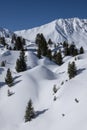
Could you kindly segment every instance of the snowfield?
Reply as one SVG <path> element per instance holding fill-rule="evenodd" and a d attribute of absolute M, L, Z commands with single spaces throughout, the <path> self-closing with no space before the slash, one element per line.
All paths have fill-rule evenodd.
<path fill-rule="evenodd" d="M 27 30 L 16 32 L 21 35 L 28 40 L 27 43 L 28 49 L 25 53 L 27 61 L 27 70 L 23 72 L 17 73 L 15 69 L 16 63 L 16 61 L 19 56 L 19 51 L 8 50 L 0 45 L 0 64 L 2 60 L 6 61 L 6 66 L 4 67 L 0 67 L 0 130 L 40 130 L 38 129 L 45 130 L 81 130 L 87 130 L 87 74 L 87 38 L 87 32 L 84 31 L 87 30 L 87 26 L 85 24 L 87 20 L 80 20 L 76 18 L 75 19 L 63 20 L 64 19 L 54 21 L 50 24 L 44 25 L 39 28 L 35 28 L 30 30 Z M 69 39 L 69 40 L 73 39 L 77 47 L 83 46 L 85 49 L 85 53 L 80 55 L 76 56 L 76 61 L 74 57 L 68 56 L 62 59 L 64 63 L 60 66 L 59 66 L 45 57 L 43 57 L 40 59 L 36 56 L 35 47 L 35 35 L 39 32 L 44 33 L 46 37 L 46 38 L 51 37 L 55 43 L 59 38 L 60 42 L 65 39 L 65 37 Z M 36 117 L 29 122 L 25 122 L 24 118 L 27 104 L 30 98 L 31 99 L 32 99 L 35 112 L 37 113 Z M 77 75 L 73 78 L 70 81 L 67 73 L 68 63 L 74 61 L 75 61 L 76 65 L 77 69 Z M 7 69 L 10 68 L 14 79 L 14 83 L 12 87 L 8 87 L 5 83 L 5 80 Z M 55 84 L 58 89 L 58 90 L 56 94 L 53 93 L 53 87 Z M 8 97 L 8 89 L 14 94 Z M 55 22 L 56 24 L 57 31 L 53 31 L 55 27 Z M 53 100 L 56 95 L 56 101 Z M 76 40 L 80 40 L 77 43 Z M 77 98 L 78 102 L 75 102 Z M 78 28 L 79 32 L 77 35 Z M 81 33 L 81 29 L 82 27 L 82 31 Z M 61 32 L 60 34 L 57 32 Z M 68 26 L 66 25 L 69 24 Z"/>
<path fill-rule="evenodd" d="M 51 63 L 50 65 L 45 63 L 46 60 L 48 60 L 48 64 L 50 62 L 49 60 L 44 58 L 45 59 L 38 60 L 32 52 L 26 52 L 29 59 L 30 58 L 29 62 L 32 63 L 31 69 L 28 69 L 27 71 L 19 73 L 15 72 L 15 63 L 16 59 L 18 56 L 18 52 L 11 51 L 10 53 L 8 50 L 8 53 L 6 52 L 0 56 L 1 59 L 3 56 L 9 60 L 7 63 L 5 69 L 4 67 L 0 67 L 0 130 L 22 130 L 26 129 L 26 130 L 30 129 L 32 130 L 43 129 L 58 130 L 56 129 L 67 130 L 77 130 L 75 129 L 83 130 L 81 129 L 86 130 L 87 128 L 87 124 L 86 122 L 87 116 L 86 112 L 87 108 L 87 103 L 86 99 L 87 91 L 86 81 L 87 73 L 87 62 L 86 64 L 87 57 L 87 53 L 78 56 L 76 56 L 80 58 L 76 60 L 76 64 L 78 71 L 78 75 L 74 78 L 70 80 L 68 79 L 67 70 L 67 66 L 69 61 L 74 61 L 74 58 L 70 58 L 61 66 L 60 67 Z M 31 97 L 32 101 L 33 99 L 34 110 L 39 112 L 38 116 L 30 122 L 24 123 L 24 117 L 27 103 Z M 14 78 L 14 83 L 13 87 L 9 88 L 5 83 L 4 78 L 6 74 L 6 71 L 8 67 L 10 67 Z M 55 83 L 58 89 L 59 88 L 58 92 L 55 94 L 57 98 L 56 102 L 55 100 L 54 102 L 53 87 Z M 12 96 L 8 97 L 7 94 L 7 90 L 9 89 L 14 93 Z M 79 101 L 79 103 L 74 102 L 76 97 Z M 62 86 L 61 84 L 63 80 L 64 84 Z M 35 60 L 35 63 L 31 62 Z M 6 56 L 5 55 L 5 54 L 10 54 Z M 31 65 L 27 63 L 29 66 Z M 12 64 L 14 65 L 12 68 Z"/>

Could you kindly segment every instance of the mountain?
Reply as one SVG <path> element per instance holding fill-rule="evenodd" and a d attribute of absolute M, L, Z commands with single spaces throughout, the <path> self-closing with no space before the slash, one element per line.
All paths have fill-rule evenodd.
<path fill-rule="evenodd" d="M 1 28 L 0 29 L 0 37 L 11 37 L 13 34 L 14 33 L 18 35 L 19 36 L 21 36 L 26 39 L 27 42 L 28 40 L 28 43 L 34 43 L 35 41 L 36 35 L 39 33 L 43 33 L 47 41 L 50 37 L 52 41 L 57 44 L 58 43 L 65 41 L 68 41 L 70 43 L 74 42 L 77 47 L 79 47 L 83 45 L 84 48 L 87 47 L 87 41 L 86 43 L 87 39 L 87 19 L 71 18 L 68 19 L 58 19 L 51 22 L 47 24 L 41 26 L 26 30 L 22 30 L 13 32 L 8 30 L 9 29 Z"/>
<path fill-rule="evenodd" d="M 69 41 L 70 43 L 75 42 L 75 43 L 78 47 L 82 45 L 85 47 L 87 47 L 87 41 L 86 43 L 87 39 L 87 19 L 72 18 L 70 19 L 59 19 L 47 24 L 43 25 L 42 26 L 27 30 L 16 31 L 15 33 L 18 35 L 22 36 L 26 39 L 31 40 L 29 41 L 34 42 L 35 40 L 36 35 L 39 33 L 43 33 L 46 39 L 49 40 L 47 39 L 51 38 L 53 42 L 57 43 L 60 42 L 58 43 L 65 41 Z"/>
<path fill-rule="evenodd" d="M 0 45 L 0 130 L 39 130 L 37 129 L 46 130 L 83 130 L 87 130 L 87 48 L 86 43 L 87 37 L 86 39 L 87 31 L 86 33 L 87 27 L 87 20 L 82 20 L 75 18 L 71 19 L 62 19 L 56 20 L 50 23 L 37 28 L 35 28 L 28 30 L 19 31 L 15 32 L 16 34 L 24 37 L 27 41 L 27 46 L 26 44 L 27 49 L 25 52 L 26 63 L 27 65 L 27 70 L 22 72 L 17 72 L 15 68 L 16 62 L 20 55 L 20 51 L 16 50 L 10 50 L 2 45 Z M 36 51 L 37 47 L 35 43 L 35 38 L 37 33 L 43 33 L 48 41 L 49 37 L 55 42 L 60 42 L 66 40 L 70 41 L 70 42 L 74 41 L 77 47 L 84 46 L 84 50 L 85 50 L 84 54 L 79 54 L 75 56 L 63 56 L 63 64 L 59 66 L 53 61 L 49 60 L 49 58 L 43 56 L 39 59 Z M 31 98 L 33 104 L 35 116 L 31 121 L 25 123 L 25 115 L 27 104 Z M 77 75 L 71 79 L 69 79 L 68 70 L 68 66 L 69 62 L 73 62 L 74 61 L 76 65 Z M 5 82 L 5 78 L 7 73 L 8 68 L 10 68 L 13 79 L 13 86 L 9 87 Z M 1 29 L 1 36 L 5 36 L 7 41 L 8 45 L 12 45 L 15 43 L 11 43 L 11 37 L 12 33 L 9 33 L 6 29 Z M 62 55 L 64 47 L 60 44 L 59 46 L 55 48 L 52 45 L 52 54 L 55 50 L 58 51 L 61 46 Z M 57 91 L 55 94 L 53 90 L 54 86 L 56 86 Z M 1 65 L 4 60 L 5 66 Z M 9 97 L 8 92 L 10 92 L 10 96 Z M 6 32 L 2 33 L 2 31 L 3 30 Z M 8 39 L 8 33 L 10 36 Z M 6 33 L 7 31 L 7 35 L 4 35 Z M 79 41 L 78 43 L 75 41 Z"/>
<path fill-rule="evenodd" d="M 0 29 L 0 37 L 6 37 L 7 38 L 12 36 L 13 32 L 8 30 L 9 29 L 1 28 Z"/>

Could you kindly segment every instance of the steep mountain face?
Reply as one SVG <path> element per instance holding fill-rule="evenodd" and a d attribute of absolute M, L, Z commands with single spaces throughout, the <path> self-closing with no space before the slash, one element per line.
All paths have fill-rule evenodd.
<path fill-rule="evenodd" d="M 71 42 L 76 42 L 74 43 L 78 46 L 84 45 L 82 46 L 87 47 L 87 41 L 86 43 L 87 39 L 87 19 L 72 18 L 70 19 L 59 19 L 45 25 L 31 29 L 27 30 L 18 31 L 14 32 L 18 35 L 22 36 L 26 39 L 31 40 L 29 41 L 34 42 L 35 40 L 36 35 L 39 33 L 43 33 L 47 40 L 50 38 L 52 39 L 52 41 L 56 43 L 66 41 L 64 40 L 68 40 L 71 44 Z"/>
<path fill-rule="evenodd" d="M 0 28 L 0 37 L 6 37 L 7 38 L 12 36 L 13 32 L 9 31 L 9 30 L 4 28 Z"/>

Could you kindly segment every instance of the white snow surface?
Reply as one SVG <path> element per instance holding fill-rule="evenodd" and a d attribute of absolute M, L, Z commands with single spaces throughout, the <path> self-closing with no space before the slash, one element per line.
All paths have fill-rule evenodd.
<path fill-rule="evenodd" d="M 51 61 L 50 61 L 46 58 L 38 59 L 34 53 L 30 51 L 26 51 L 27 61 L 28 70 L 24 72 L 18 73 L 15 70 L 15 62 L 19 55 L 19 52 L 15 51 L 11 51 L 3 50 L 3 54 L 2 52 L 0 56 L 0 61 L 4 60 L 3 59 L 7 61 L 6 63 L 6 67 L 0 67 L 0 130 L 22 130 L 26 129 L 35 130 L 42 129 L 42 130 L 46 129 L 55 130 L 61 129 L 59 130 L 87 130 L 87 113 L 86 115 L 87 107 L 87 97 L 86 99 L 87 93 L 87 65 L 86 61 L 87 59 L 87 55 L 86 51 L 85 54 L 77 56 L 77 60 L 75 62 L 77 67 L 78 73 L 76 77 L 70 80 L 68 78 L 67 71 L 67 67 L 69 62 L 74 61 L 75 58 L 71 57 L 66 57 L 64 60 L 64 64 L 60 66 L 58 66 Z M 32 99 L 34 108 L 37 113 L 38 110 L 39 114 L 35 119 L 34 119 L 30 122 L 25 123 L 24 121 L 24 117 L 27 104 L 30 98 Z M 14 83 L 13 87 L 9 88 L 5 83 L 5 79 L 6 73 L 8 67 L 10 68 L 14 79 Z M 58 92 L 54 95 L 53 92 L 53 87 L 55 83 L 58 89 L 59 88 Z M 8 88 L 11 92 L 15 93 L 12 96 L 8 97 L 7 94 Z M 54 101 L 53 100 L 54 96 L 56 96 L 58 100 Z M 74 102 L 76 97 L 79 101 L 79 103 Z M 65 113 L 65 116 L 61 115 Z M 63 86 L 61 83 L 64 82 Z"/>
<path fill-rule="evenodd" d="M 29 41 L 27 42 L 28 50 L 25 52 L 27 64 L 27 70 L 23 72 L 17 73 L 15 69 L 16 63 L 16 61 L 19 56 L 19 51 L 10 51 L 0 45 L 0 64 L 2 60 L 7 62 L 5 67 L 0 67 L 0 130 L 40 130 L 38 129 L 45 130 L 81 130 L 87 130 L 87 61 L 87 44 L 87 20 L 81 20 L 77 18 L 72 18 L 74 19 L 67 19 L 63 20 L 63 19 L 56 20 L 49 24 L 36 28 L 29 30 L 25 30 L 17 32 L 18 35 L 21 35 Z M 65 40 L 65 36 L 68 40 L 72 41 L 75 40 L 75 42 L 78 47 L 83 46 L 84 46 L 85 50 L 85 53 L 81 55 L 76 56 L 76 61 L 74 57 L 69 56 L 64 58 L 63 59 L 64 63 L 60 66 L 57 65 L 53 62 L 44 57 L 40 59 L 38 59 L 34 50 L 36 48 L 34 44 L 35 37 L 37 33 L 44 33 L 47 39 L 50 37 L 55 42 L 61 42 L 61 40 Z M 27 104 L 30 98 L 31 99 L 32 99 L 35 112 L 39 114 L 31 121 L 26 123 L 25 124 L 24 118 Z M 75 77 L 70 80 L 69 80 L 67 72 L 68 64 L 68 63 L 74 61 L 75 61 L 76 65 L 77 69 L 77 73 L 76 77 Z M 8 67 L 9 69 L 10 67 L 14 80 L 14 84 L 12 87 L 8 87 L 5 83 L 5 79 Z M 58 90 L 56 94 L 53 93 L 53 87 L 55 84 L 58 89 Z M 8 94 L 7 96 L 8 89 L 14 94 L 8 98 Z M 53 100 L 55 95 L 57 98 L 56 102 Z M 78 99 L 79 103 L 76 103 L 75 99 Z M 9 38 L 8 42 L 9 44 Z"/>
<path fill-rule="evenodd" d="M 7 38 L 11 36 L 12 36 L 13 32 L 8 30 L 8 29 L 0 27 L 0 37 L 7 37 Z"/>
<path fill-rule="evenodd" d="M 68 18 L 70 19 L 58 19 L 50 23 L 43 25 L 39 27 L 32 28 L 32 29 L 17 31 L 15 33 L 20 36 L 22 36 L 26 39 L 32 42 L 35 42 L 36 35 L 39 33 L 43 33 L 46 39 L 48 40 L 50 37 L 54 43 L 58 43 L 59 41 L 59 43 L 65 41 L 69 41 L 70 43 L 75 42 L 75 43 L 77 46 L 78 47 L 82 45 L 85 47 L 87 47 L 87 41 L 86 43 L 87 39 L 87 19 L 71 18 L 72 19 Z"/>

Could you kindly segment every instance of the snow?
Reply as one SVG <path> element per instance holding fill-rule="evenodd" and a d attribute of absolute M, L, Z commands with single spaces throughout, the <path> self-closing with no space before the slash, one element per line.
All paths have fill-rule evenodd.
<path fill-rule="evenodd" d="M 28 50 L 25 52 L 27 64 L 28 67 L 26 71 L 18 73 L 17 73 L 15 69 L 16 61 L 19 56 L 19 51 L 10 51 L 5 48 L 2 46 L 0 46 L 0 64 L 2 60 L 6 61 L 6 66 L 4 67 L 0 67 L 0 130 L 35 130 L 41 129 L 44 130 L 59 130 L 57 129 L 64 130 L 87 130 L 87 95 L 87 56 L 86 35 L 87 35 L 84 29 L 84 28 L 87 29 L 85 24 L 87 23 L 87 20 L 80 20 L 77 18 L 73 18 L 75 19 L 66 19 L 64 20 L 62 19 L 54 21 L 51 23 L 41 27 L 30 30 L 22 31 L 20 31 L 20 35 L 22 35 L 28 39 L 27 44 Z M 34 50 L 36 47 L 34 42 L 32 43 L 34 40 L 36 33 L 41 32 L 42 29 L 45 34 L 45 36 L 50 37 L 50 36 L 55 39 L 60 37 L 60 39 L 64 40 L 64 36 L 65 37 L 71 38 L 76 40 L 76 37 L 78 37 L 77 40 L 82 40 L 78 43 L 79 44 L 75 43 L 78 47 L 83 46 L 85 47 L 85 53 L 80 55 L 76 56 L 76 61 L 74 57 L 68 56 L 63 58 L 64 63 L 60 66 L 56 65 L 56 64 L 45 57 L 38 59 Z M 34 108 L 35 110 L 38 114 L 32 121 L 25 123 L 24 121 L 24 117 L 27 104 L 30 98 L 32 99 Z M 68 63 L 74 61 L 75 61 L 76 65 L 78 72 L 76 76 L 70 80 L 69 80 L 67 72 Z M 5 83 L 5 79 L 6 73 L 8 68 L 10 68 L 14 79 L 14 83 L 13 87 L 9 88 Z M 56 94 L 53 93 L 53 87 L 55 84 L 58 89 L 58 90 Z M 7 96 L 8 88 L 12 93 L 13 91 L 13 95 L 9 97 Z M 55 23 L 58 28 L 59 32 L 55 30 Z M 57 37 L 58 33 L 61 31 L 62 29 L 62 31 L 59 37 Z M 53 100 L 55 95 L 57 97 L 56 101 Z M 66 26 L 66 24 L 71 26 L 71 28 Z M 74 100 L 78 98 L 78 103 Z M 79 34 L 76 33 L 79 28 Z M 54 35 L 51 31 L 54 31 Z M 71 30 L 69 33 L 69 29 Z M 73 26 L 73 31 L 72 29 Z M 80 28 L 82 27 L 83 29 Z M 9 42 L 10 38 L 8 41 Z"/>
<path fill-rule="evenodd" d="M 76 64 L 79 71 L 78 70 L 78 75 L 74 78 L 70 80 L 68 79 L 67 70 L 67 66 L 69 61 L 73 61 L 74 59 L 75 58 L 68 57 L 65 59 L 65 63 L 61 66 L 60 67 L 49 61 L 48 59 L 44 58 L 40 60 L 38 59 L 34 53 L 35 52 L 29 52 L 29 51 L 25 53 L 27 57 L 31 59 L 28 61 L 32 63 L 31 68 L 24 72 L 18 73 L 14 72 L 14 68 L 15 66 L 12 67 L 10 63 L 8 66 L 8 61 L 5 68 L 0 67 L 0 78 L 3 83 L 4 83 L 4 76 L 5 78 L 7 68 L 10 67 L 14 78 L 14 86 L 10 88 L 8 88 L 5 84 L 2 86 L 0 82 L 0 87 L 1 85 L 0 94 L 0 130 L 20 130 L 27 129 L 25 130 L 32 129 L 30 130 L 41 129 L 46 129 L 55 130 L 59 129 L 64 130 L 75 130 L 77 129 L 82 130 L 82 129 L 86 130 L 87 126 L 86 122 L 87 116 L 86 112 L 87 108 L 86 98 L 87 92 L 86 82 L 87 72 L 87 63 L 85 62 L 87 59 L 87 53 L 77 56 L 80 58 L 76 60 Z M 24 123 L 24 116 L 27 103 L 31 97 L 32 101 L 33 99 L 33 102 L 35 110 L 40 112 L 40 115 L 38 116 L 30 122 L 26 123 Z M 15 51 L 6 51 L 0 56 L 3 57 L 10 62 L 14 64 L 16 60 L 18 57 L 19 53 Z M 56 94 L 57 100 L 53 101 L 54 96 L 53 93 L 53 85 L 55 84 L 60 88 Z M 9 89 L 14 93 L 12 96 L 8 97 L 7 94 L 7 90 Z M 76 97 L 79 101 L 79 103 L 74 102 Z M 62 86 L 61 83 L 63 80 L 64 84 Z M 62 114 L 66 114 L 63 118 Z M 32 61 L 36 62 L 33 65 Z"/>
<path fill-rule="evenodd" d="M 17 35 L 22 36 L 26 39 L 32 42 L 35 42 L 35 38 L 38 33 L 43 33 L 45 37 L 47 40 L 47 42 L 50 37 L 54 43 L 58 43 L 59 41 L 59 43 L 65 41 L 69 41 L 69 43 L 76 42 L 74 43 L 78 46 L 76 47 L 80 47 L 82 45 L 85 47 L 83 48 L 87 48 L 87 42 L 86 44 L 87 38 L 87 19 L 72 18 L 70 19 L 58 19 L 50 23 L 43 25 L 42 26 L 31 29 L 18 31 L 15 32 Z"/>
<path fill-rule="evenodd" d="M 12 36 L 13 32 L 12 32 L 5 28 L 1 28 L 0 26 L 0 37 L 8 37 Z"/>

